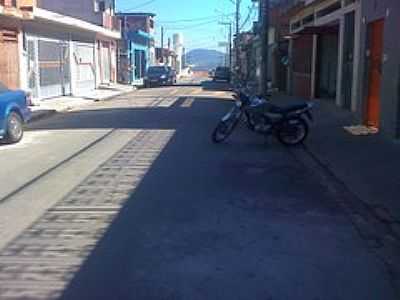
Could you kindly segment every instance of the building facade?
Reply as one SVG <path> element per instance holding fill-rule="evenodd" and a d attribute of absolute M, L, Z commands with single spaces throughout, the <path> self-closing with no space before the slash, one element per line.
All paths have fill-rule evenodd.
<path fill-rule="evenodd" d="M 105 28 L 110 30 L 119 31 L 120 27 L 119 21 L 115 14 L 115 0 L 83 0 L 65 1 L 43 0 L 38 0 L 38 7 L 57 13 L 79 19 Z M 116 58 L 117 42 L 115 38 L 98 35 L 95 40 L 97 83 L 105 84 L 116 81 Z"/>
<path fill-rule="evenodd" d="M 123 39 L 119 42 L 118 69 L 119 81 L 122 83 L 136 85 L 143 85 L 147 69 L 151 65 L 156 65 L 156 55 L 154 37 L 155 28 L 154 23 L 155 14 L 149 13 L 119 13 L 118 16 L 122 25 L 122 33 Z"/>
<path fill-rule="evenodd" d="M 177 57 L 176 53 L 172 50 L 168 48 L 164 48 L 158 47 L 156 49 L 156 64 L 159 65 L 163 65 L 168 66 L 175 70 L 176 70 L 177 64 Z"/>
<path fill-rule="evenodd" d="M 340 107 L 353 112 L 360 123 L 379 129 L 385 135 L 391 137 L 400 137 L 400 106 L 399 102 L 400 70 L 400 45 L 396 36 L 400 23 L 397 16 L 400 11 L 400 3 L 395 0 L 384 0 L 380 1 L 370 0 L 308 0 L 291 16 L 290 23 L 289 48 L 290 68 L 288 72 L 289 90 L 293 95 L 330 100 Z"/>
<path fill-rule="evenodd" d="M 360 37 L 361 14 L 361 6 L 359 1 L 347 0 L 328 0 L 324 1 L 308 1 L 290 20 L 290 32 L 293 36 L 290 41 L 291 69 L 292 73 L 290 79 L 292 93 L 305 97 L 329 99 L 333 101 L 338 105 L 354 111 L 357 97 L 356 90 L 359 74 L 358 69 Z"/>
<path fill-rule="evenodd" d="M 0 3 L 0 81 L 9 88 L 12 89 L 20 88 L 24 70 L 21 67 L 21 58 L 19 53 L 22 53 L 23 41 L 23 21 L 33 19 L 33 10 L 35 2 L 33 1 L 21 1 L 1 0 Z"/>
<path fill-rule="evenodd" d="M 25 77 L 22 81 L 22 87 L 31 91 L 34 99 L 42 99 L 66 95 L 84 96 L 92 92 L 100 85 L 116 81 L 116 45 L 121 36 L 118 21 L 114 16 L 114 6 L 113 2 L 106 3 L 98 10 L 91 0 L 73 0 L 69 1 L 55 0 L 39 0 L 33 10 L 34 19 L 23 22 L 24 40 L 24 46 L 22 56 L 22 61 Z"/>

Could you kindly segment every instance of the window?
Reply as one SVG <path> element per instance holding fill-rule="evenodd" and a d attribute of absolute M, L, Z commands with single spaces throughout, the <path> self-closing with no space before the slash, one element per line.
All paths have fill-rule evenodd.
<path fill-rule="evenodd" d="M 99 12 L 99 4 L 98 0 L 94 0 L 94 10 L 95 12 Z"/>
<path fill-rule="evenodd" d="M 94 11 L 97 12 L 104 12 L 106 10 L 106 6 L 105 1 L 94 0 Z"/>
<path fill-rule="evenodd" d="M 298 21 L 291 24 L 291 30 L 293 31 L 299 29 L 301 27 L 301 23 L 302 22 Z"/>
<path fill-rule="evenodd" d="M 309 15 L 304 18 L 303 19 L 302 21 L 303 25 L 308 24 L 314 21 L 314 14 L 310 14 L 312 15 Z"/>
<path fill-rule="evenodd" d="M 332 13 L 340 9 L 341 7 L 341 3 L 342 2 L 338 1 L 327 7 L 317 12 L 317 16 L 318 18 L 323 17 Z"/>
<path fill-rule="evenodd" d="M 106 9 L 105 1 L 99 1 L 99 10 L 100 12 L 104 12 Z"/>

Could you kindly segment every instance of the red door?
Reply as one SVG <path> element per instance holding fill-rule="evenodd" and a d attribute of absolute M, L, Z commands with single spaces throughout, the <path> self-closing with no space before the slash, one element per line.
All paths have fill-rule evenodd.
<path fill-rule="evenodd" d="M 380 100 L 381 84 L 382 68 L 383 46 L 383 39 L 384 21 L 380 20 L 369 24 L 369 47 L 370 52 L 368 76 L 369 76 L 368 92 L 367 107 L 366 122 L 368 126 L 379 127 L 380 115 Z"/>

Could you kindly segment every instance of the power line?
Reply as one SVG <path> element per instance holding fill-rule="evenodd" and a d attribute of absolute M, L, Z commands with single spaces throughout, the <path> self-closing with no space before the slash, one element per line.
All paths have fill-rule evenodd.
<path fill-rule="evenodd" d="M 178 23 L 193 22 L 207 20 L 213 19 L 221 17 L 225 17 L 234 15 L 234 13 L 229 13 L 231 14 L 225 14 L 210 16 L 198 18 L 187 19 L 173 20 L 169 20 L 165 21 L 159 20 L 159 22 L 164 23 Z"/>
<path fill-rule="evenodd" d="M 245 20 L 241 26 L 240 29 L 241 30 L 245 27 L 250 20 L 254 11 L 256 6 L 253 3 L 253 6 L 249 7 L 249 11 L 247 16 Z"/>
<path fill-rule="evenodd" d="M 130 8 L 123 9 L 126 11 L 129 11 L 138 9 L 153 3 L 157 1 L 158 0 L 150 0 L 146 2 L 144 2 L 134 7 Z"/>
<path fill-rule="evenodd" d="M 195 28 L 204 26 L 209 24 L 214 23 L 219 19 L 217 18 L 214 19 L 214 20 L 201 23 L 189 26 L 179 27 L 167 27 L 168 29 L 173 30 L 187 30 Z"/>

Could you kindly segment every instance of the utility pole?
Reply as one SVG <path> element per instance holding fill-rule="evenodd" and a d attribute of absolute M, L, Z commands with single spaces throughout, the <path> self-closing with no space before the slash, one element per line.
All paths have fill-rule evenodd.
<path fill-rule="evenodd" d="M 164 28 L 162 25 L 161 30 L 161 62 L 164 63 Z"/>
<path fill-rule="evenodd" d="M 229 49 L 229 68 L 232 69 L 232 23 L 229 23 L 229 41 L 228 45 Z"/>
<path fill-rule="evenodd" d="M 241 0 L 236 0 L 236 42 L 235 46 L 236 58 L 236 62 L 237 72 L 239 75 L 239 70 L 240 64 L 239 59 L 240 61 L 239 48 L 239 43 L 240 25 L 240 12 Z"/>
<path fill-rule="evenodd" d="M 260 19 L 262 28 L 261 32 L 262 38 L 262 50 L 261 73 L 261 92 L 265 97 L 268 93 L 268 81 L 269 59 L 269 8 L 270 0 L 260 0 Z"/>
<path fill-rule="evenodd" d="M 238 35 L 240 31 L 240 10 L 241 0 L 236 0 L 236 35 Z"/>
<path fill-rule="evenodd" d="M 228 46 L 229 48 L 228 54 L 229 56 L 229 68 L 232 69 L 232 23 L 230 22 L 220 22 L 219 25 L 229 26 Z"/>

